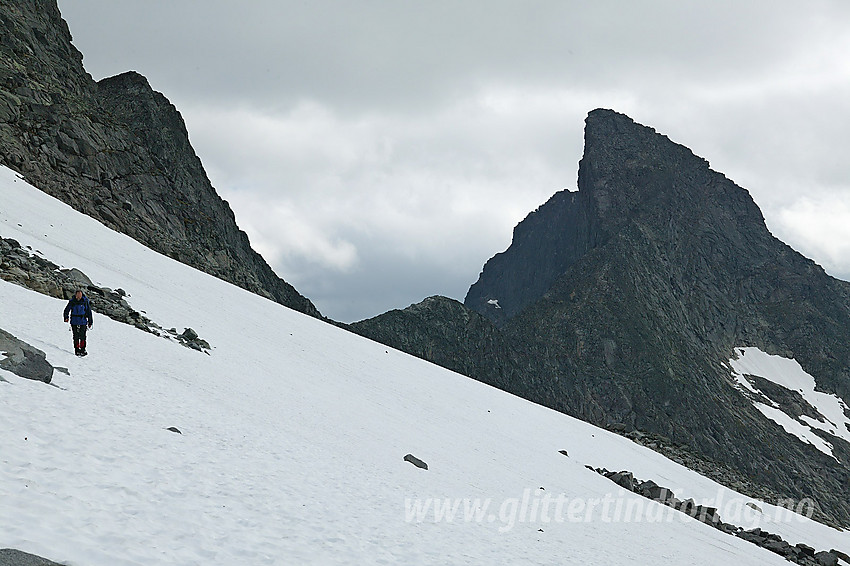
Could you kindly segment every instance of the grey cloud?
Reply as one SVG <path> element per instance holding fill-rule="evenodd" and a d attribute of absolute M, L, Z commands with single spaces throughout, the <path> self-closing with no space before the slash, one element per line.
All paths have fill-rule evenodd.
<path fill-rule="evenodd" d="M 789 55 L 807 48 L 824 27 L 847 16 L 848 8 L 840 2 L 801 3 L 793 2 L 588 2 L 450 1 L 407 2 L 379 1 L 297 1 L 167 0 L 107 2 L 92 0 L 63 0 L 60 5 L 95 75 L 120 73 L 130 65 L 174 90 L 207 100 L 250 100 L 268 105 L 291 104 L 306 96 L 341 107 L 398 106 L 414 100 L 427 103 L 452 98 L 482 83 L 497 82 L 603 87 L 708 76 L 729 77 L 751 76 L 754 71 L 778 67 Z"/>
<path fill-rule="evenodd" d="M 88 70 L 97 78 L 136 68 L 183 111 L 194 144 L 218 190 L 232 202 L 239 223 L 278 272 L 332 317 L 348 321 L 406 305 L 437 292 L 461 299 L 487 258 L 508 246 L 513 225 L 560 188 L 575 186 L 585 112 L 600 106 L 620 110 L 687 146 L 754 195 L 772 231 L 840 277 L 850 273 L 843 219 L 850 215 L 850 101 L 850 3 L 842 1 L 685 2 L 674 0 L 585 2 L 573 1 L 336 1 L 126 0 L 122 1 L 59 0 Z"/>

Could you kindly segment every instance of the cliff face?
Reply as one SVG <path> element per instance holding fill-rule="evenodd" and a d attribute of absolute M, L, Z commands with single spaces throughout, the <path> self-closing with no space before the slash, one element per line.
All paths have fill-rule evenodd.
<path fill-rule="evenodd" d="M 850 525 L 850 506 L 846 498 L 850 469 L 850 444 L 831 436 L 837 461 L 798 440 L 764 417 L 731 383 L 728 363 L 736 346 L 756 346 L 769 353 L 792 357 L 817 379 L 818 388 L 850 401 L 850 296 L 847 284 L 828 276 L 824 270 L 771 235 L 750 195 L 684 147 L 614 111 L 594 110 L 586 120 L 584 155 L 579 166 L 578 193 L 560 192 L 517 226 L 510 249 L 490 260 L 467 296 L 466 305 L 495 324 L 484 333 L 498 347 L 467 369 L 454 362 L 454 353 L 433 352 L 444 348 L 462 352 L 481 341 L 481 336 L 455 335 L 466 344 L 445 344 L 451 325 L 466 328 L 470 312 L 421 312 L 426 304 L 392 314 L 395 342 L 410 352 L 490 383 L 497 374 L 507 390 L 602 426 L 616 425 L 658 434 L 688 446 L 704 458 L 722 462 L 756 483 L 793 498 L 814 497 L 830 520 Z M 387 314 L 353 325 L 356 330 L 379 340 Z"/>
<path fill-rule="evenodd" d="M 251 247 L 246 234 L 239 229 L 230 206 L 217 195 L 191 145 L 181 116 L 162 94 L 152 90 L 146 79 L 133 71 L 96 82 L 84 71 L 81 54 L 71 45 L 71 36 L 54 0 L 30 0 L 12 3 L 0 0 L 0 124 L 0 162 L 22 174 L 28 181 L 86 214 L 166 255 L 312 316 L 321 316 L 312 303 L 279 277 Z"/>
<path fill-rule="evenodd" d="M 597 222 L 592 200 L 588 198 L 588 192 L 572 192 L 564 190 L 556 194 L 537 210 L 528 215 L 514 230 L 512 243 L 509 249 L 491 258 L 485 265 L 478 281 L 471 286 L 464 301 L 467 307 L 478 312 L 500 326 L 535 301 L 573 264 L 598 243 Z"/>

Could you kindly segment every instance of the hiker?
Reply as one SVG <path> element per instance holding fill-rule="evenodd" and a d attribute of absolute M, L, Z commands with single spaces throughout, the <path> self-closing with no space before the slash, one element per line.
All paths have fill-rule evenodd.
<path fill-rule="evenodd" d="M 89 300 L 83 293 L 81 289 L 77 289 L 74 295 L 70 300 L 64 310 L 64 322 L 69 322 L 69 316 L 74 341 L 75 353 L 78 357 L 87 355 L 86 348 L 86 329 L 92 327 L 93 321 L 91 308 Z"/>

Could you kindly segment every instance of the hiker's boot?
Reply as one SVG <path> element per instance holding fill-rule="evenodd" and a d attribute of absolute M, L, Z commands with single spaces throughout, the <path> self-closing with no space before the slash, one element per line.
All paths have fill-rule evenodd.
<path fill-rule="evenodd" d="M 80 344 L 80 356 L 86 356 L 87 354 L 85 347 L 86 345 L 86 341 L 81 339 Z"/>

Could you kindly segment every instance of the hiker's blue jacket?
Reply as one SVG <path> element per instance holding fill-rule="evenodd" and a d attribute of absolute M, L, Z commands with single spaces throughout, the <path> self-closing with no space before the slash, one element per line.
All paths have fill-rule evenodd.
<path fill-rule="evenodd" d="M 63 313 L 64 319 L 68 319 L 70 313 L 70 324 L 76 326 L 83 326 L 85 325 L 92 326 L 93 320 L 91 308 L 89 300 L 84 294 L 81 299 L 77 301 L 76 297 L 72 297 L 65 308 Z"/>

